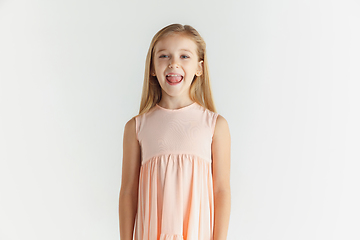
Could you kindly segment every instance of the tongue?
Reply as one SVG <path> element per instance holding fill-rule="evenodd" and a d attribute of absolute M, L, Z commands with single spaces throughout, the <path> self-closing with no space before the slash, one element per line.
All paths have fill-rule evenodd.
<path fill-rule="evenodd" d="M 175 83 L 175 82 L 179 82 L 182 78 L 181 76 L 170 76 L 165 78 L 170 82 Z"/>

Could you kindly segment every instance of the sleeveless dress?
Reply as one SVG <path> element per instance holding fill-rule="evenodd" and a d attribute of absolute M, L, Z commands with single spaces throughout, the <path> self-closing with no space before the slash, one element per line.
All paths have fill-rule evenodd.
<path fill-rule="evenodd" d="M 139 179 L 138 200 L 134 234 L 135 240 L 213 240 L 214 212 L 213 185 L 211 166 L 211 145 L 216 121 L 218 114 L 207 109 L 193 101 L 190 105 L 177 109 L 166 109 L 157 104 L 146 113 L 136 117 L 136 134 L 141 150 L 141 163 Z"/>

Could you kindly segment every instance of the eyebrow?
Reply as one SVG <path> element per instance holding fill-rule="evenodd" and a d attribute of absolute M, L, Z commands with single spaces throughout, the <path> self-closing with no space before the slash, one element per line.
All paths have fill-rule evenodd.
<path fill-rule="evenodd" d="M 193 53 L 193 52 L 187 49 L 180 49 L 180 51 L 186 51 L 191 53 L 192 55 Z M 163 52 L 161 51 L 166 51 L 166 49 L 160 49 L 162 50 L 159 50 L 155 53 Z"/>
<path fill-rule="evenodd" d="M 180 52 L 182 50 L 183 51 L 187 51 L 191 53 L 193 52 L 187 49 L 180 49 Z"/>

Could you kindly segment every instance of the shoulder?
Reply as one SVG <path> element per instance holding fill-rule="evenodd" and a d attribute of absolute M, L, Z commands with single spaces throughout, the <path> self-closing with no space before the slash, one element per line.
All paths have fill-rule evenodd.
<path fill-rule="evenodd" d="M 219 138 L 228 137 L 230 136 L 230 132 L 228 123 L 227 121 L 222 115 L 218 114 L 216 121 L 214 133 L 214 139 Z"/>
<path fill-rule="evenodd" d="M 135 121 L 136 116 L 133 117 L 129 120 L 127 121 L 125 125 L 125 129 L 130 129 L 135 128 L 136 124 L 136 119 Z"/>
<path fill-rule="evenodd" d="M 222 124 L 227 124 L 227 120 L 225 119 L 226 118 L 219 114 L 215 114 L 217 115 L 217 123 Z"/>
<path fill-rule="evenodd" d="M 218 114 L 215 127 L 220 129 L 229 128 L 228 122 L 227 121 L 222 115 Z"/>
<path fill-rule="evenodd" d="M 139 114 L 134 116 L 126 122 L 125 127 L 126 128 L 131 128 L 129 129 L 133 128 L 137 127 L 137 126 L 142 119 L 144 115 L 149 113 L 151 111 L 146 112 L 148 113 Z"/>
<path fill-rule="evenodd" d="M 136 119 L 135 121 L 136 115 L 126 122 L 124 129 L 124 137 L 128 140 L 132 139 L 136 139 L 137 138 L 136 133 Z"/>
<path fill-rule="evenodd" d="M 215 123 L 218 116 L 220 116 L 219 114 L 200 104 L 197 104 L 197 106 L 201 113 L 206 115 L 208 119 L 210 119 Z"/>

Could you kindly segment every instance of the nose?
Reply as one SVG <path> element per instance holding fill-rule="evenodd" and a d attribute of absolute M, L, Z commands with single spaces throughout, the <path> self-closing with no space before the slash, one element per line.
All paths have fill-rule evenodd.
<path fill-rule="evenodd" d="M 168 67 L 171 68 L 178 68 L 178 64 L 175 60 L 171 60 Z"/>

